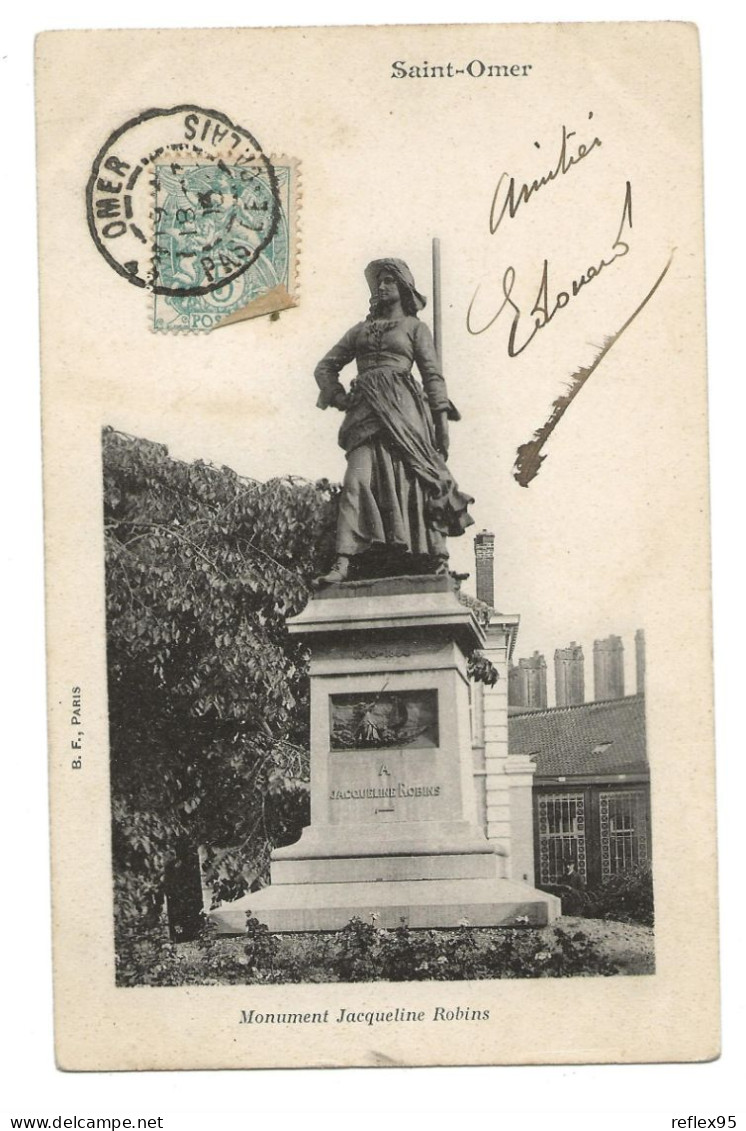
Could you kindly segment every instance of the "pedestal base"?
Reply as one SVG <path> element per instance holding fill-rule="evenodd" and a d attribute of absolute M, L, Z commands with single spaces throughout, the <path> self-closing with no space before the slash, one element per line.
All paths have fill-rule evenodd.
<path fill-rule="evenodd" d="M 357 916 L 387 928 L 453 928 L 465 921 L 477 927 L 545 925 L 561 913 L 558 899 L 507 877 L 506 850 L 489 841 L 477 823 L 467 656 L 484 643 L 485 634 L 470 608 L 459 601 L 449 577 L 402 577 L 341 584 L 320 591 L 288 625 L 289 632 L 306 640 L 311 650 L 311 822 L 296 843 L 272 852 L 271 886 L 210 913 L 220 933 L 243 934 L 249 912 L 275 932 L 339 930 Z M 503 723 L 507 723 L 507 698 L 501 698 Z"/>
<path fill-rule="evenodd" d="M 454 928 L 466 921 L 476 927 L 545 926 L 560 914 L 560 901 L 554 896 L 506 879 L 411 879 L 375 882 L 306 883 L 273 885 L 211 912 L 210 916 L 220 934 L 243 934 L 249 912 L 275 932 L 298 932 L 342 929 L 354 915 L 369 921 L 374 914 L 377 927 L 394 928 L 405 925 L 411 928 Z"/>

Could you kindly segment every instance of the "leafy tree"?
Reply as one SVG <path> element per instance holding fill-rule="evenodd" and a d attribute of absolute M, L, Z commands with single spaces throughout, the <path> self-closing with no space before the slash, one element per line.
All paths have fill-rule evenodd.
<path fill-rule="evenodd" d="M 187 463 L 170 458 L 165 446 L 106 429 L 103 434 L 104 507 L 113 850 L 118 925 L 140 931 L 154 924 L 166 889 L 171 889 L 170 908 L 184 924 L 190 903 L 199 906 L 198 848 L 204 848 L 203 871 L 217 899 L 236 899 L 265 872 L 273 846 L 292 842 L 308 819 L 308 686 L 306 649 L 287 633 L 286 619 L 303 609 L 310 593 L 310 583 L 332 560 L 339 488 L 324 480 L 314 483 L 288 477 L 261 483 L 199 461 Z M 498 674 L 479 652 L 470 657 L 471 677 L 493 683 Z M 198 928 L 198 910 L 192 921 L 192 933 Z"/>
<path fill-rule="evenodd" d="M 260 483 L 240 476 L 228 468 L 172 460 L 164 446 L 105 429 L 103 447 L 111 778 L 116 903 L 120 923 L 154 922 L 168 872 L 202 846 L 207 847 L 206 876 L 219 898 L 237 898 L 266 866 L 272 845 L 292 841 L 307 818 L 308 789 L 307 714 L 307 653 L 288 633 L 284 621 L 302 608 L 309 596 L 309 581 L 325 567 L 332 553 L 338 489 L 323 480 L 315 484 L 291 478 Z"/>

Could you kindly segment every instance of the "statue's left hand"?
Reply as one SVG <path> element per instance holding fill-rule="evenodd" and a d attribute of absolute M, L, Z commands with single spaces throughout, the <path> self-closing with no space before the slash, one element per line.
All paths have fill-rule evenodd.
<path fill-rule="evenodd" d="M 445 411 L 437 414 L 434 422 L 435 428 L 436 447 L 442 456 L 444 460 L 448 460 L 449 450 L 449 434 L 447 417 Z"/>

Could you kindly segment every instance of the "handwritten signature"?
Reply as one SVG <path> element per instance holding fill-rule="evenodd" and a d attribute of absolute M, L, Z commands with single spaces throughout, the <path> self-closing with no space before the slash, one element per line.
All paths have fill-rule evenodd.
<path fill-rule="evenodd" d="M 511 219 L 515 217 L 521 205 L 528 202 L 535 193 L 561 176 L 565 175 L 603 143 L 596 135 L 591 142 L 578 144 L 576 154 L 569 153 L 568 141 L 576 135 L 576 131 L 569 131 L 563 123 L 560 150 L 556 165 L 544 175 L 528 183 L 524 182 L 517 189 L 515 177 L 505 172 L 501 175 L 496 187 L 491 205 L 489 223 L 490 233 L 494 235 L 507 212 Z M 593 112 L 589 112 L 589 119 L 593 118 Z M 535 147 L 540 148 L 539 142 L 535 142 Z"/>
<path fill-rule="evenodd" d="M 631 314 L 617 331 L 606 338 L 602 347 L 590 365 L 581 367 L 572 373 L 568 389 L 553 402 L 551 413 L 546 422 L 534 432 L 531 440 L 518 447 L 512 475 L 520 485 L 526 487 L 537 474 L 546 456 L 541 454 L 542 449 L 564 414 L 585 383 L 629 326 L 650 300 L 663 281 L 671 265 L 676 248 L 673 248 L 665 265 L 653 284 Z"/>
<path fill-rule="evenodd" d="M 549 261 L 544 259 L 542 273 L 536 299 L 530 311 L 534 319 L 533 329 L 524 338 L 521 344 L 516 344 L 524 313 L 512 297 L 516 281 L 516 272 L 514 266 L 508 266 L 503 275 L 502 284 L 503 301 L 491 318 L 483 325 L 477 328 L 473 316 L 474 306 L 481 287 L 476 289 L 467 311 L 466 322 L 468 332 L 476 336 L 490 329 L 507 308 L 514 312 L 508 339 L 507 351 L 510 357 L 516 357 L 526 349 L 538 332 L 550 324 L 558 312 L 568 306 L 572 298 L 576 298 L 582 288 L 598 277 L 602 271 L 630 252 L 630 246 L 623 237 L 632 227 L 632 189 L 629 180 L 626 184 L 621 220 L 611 248 L 613 254 L 608 258 L 602 258 L 571 282 L 568 289 L 556 292 L 550 304 L 549 295 Z"/>
<path fill-rule="evenodd" d="M 544 257 L 536 298 L 527 313 L 515 299 L 517 276 L 515 266 L 505 268 L 501 282 L 501 301 L 485 317 L 483 300 L 479 300 L 481 285 L 477 286 L 467 309 L 466 328 L 471 335 L 481 335 L 494 326 L 503 315 L 510 320 L 507 345 L 508 357 L 515 358 L 526 350 L 540 332 L 590 284 L 615 263 L 630 253 L 630 235 L 633 226 L 631 181 L 626 181 L 621 216 L 610 250 L 560 290 L 550 289 L 550 260 Z M 630 315 L 617 331 L 603 339 L 603 344 L 590 364 L 578 368 L 571 374 L 569 384 L 553 403 L 549 417 L 517 451 L 513 474 L 519 485 L 527 487 L 538 473 L 545 457 L 541 450 L 581 388 L 659 288 L 673 261 L 674 248 L 660 273 Z M 563 126 L 559 156 L 553 168 L 543 176 L 518 186 L 515 177 L 502 173 L 492 198 L 489 219 L 490 236 L 495 235 L 505 217 L 514 218 L 521 206 L 528 204 L 538 191 L 567 173 L 602 145 L 601 139 L 595 136 L 591 142 L 574 145 L 575 153 L 570 152 L 568 142 L 577 135 Z M 476 311 L 478 305 L 482 307 L 481 317 Z"/>

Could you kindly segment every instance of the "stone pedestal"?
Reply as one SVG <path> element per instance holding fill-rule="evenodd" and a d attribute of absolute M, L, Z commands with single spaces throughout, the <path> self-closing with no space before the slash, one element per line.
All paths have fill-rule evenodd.
<path fill-rule="evenodd" d="M 502 848 L 490 842 L 477 824 L 473 773 L 466 654 L 485 637 L 471 610 L 458 600 L 449 577 L 424 576 L 339 584 L 318 592 L 301 614 L 288 622 L 289 631 L 305 638 L 311 650 L 311 822 L 297 842 L 272 854 L 271 886 L 211 913 L 223 933 L 243 933 L 247 910 L 276 932 L 341 929 L 353 916 L 376 917 L 378 926 L 453 927 L 465 919 L 478 926 L 546 924 L 560 911 L 556 898 L 506 878 Z"/>

